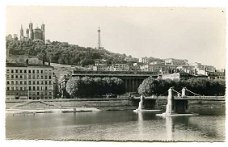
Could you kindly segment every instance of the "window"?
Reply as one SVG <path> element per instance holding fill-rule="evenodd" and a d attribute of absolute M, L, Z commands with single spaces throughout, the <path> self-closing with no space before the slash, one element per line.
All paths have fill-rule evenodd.
<path fill-rule="evenodd" d="M 31 85 L 31 81 L 29 81 L 29 85 Z"/>
<path fill-rule="evenodd" d="M 16 86 L 18 83 L 18 81 L 16 81 Z"/>
<path fill-rule="evenodd" d="M 29 79 L 31 79 L 31 75 L 29 75 Z"/>
<path fill-rule="evenodd" d="M 43 81 L 41 81 L 41 84 L 43 84 Z"/>
<path fill-rule="evenodd" d="M 34 86 L 35 85 L 35 81 L 33 81 Z"/>
<path fill-rule="evenodd" d="M 49 95 L 52 95 L 52 92 L 49 92 Z"/>
<path fill-rule="evenodd" d="M 29 85 L 29 90 L 31 90 L 31 87 Z"/>
<path fill-rule="evenodd" d="M 37 81 L 38 86 L 39 85 L 39 81 Z"/>
<path fill-rule="evenodd" d="M 7 75 L 7 79 L 9 79 L 9 75 Z"/>
<path fill-rule="evenodd" d="M 51 80 L 50 82 L 49 80 L 49 84 L 52 84 Z"/>
<path fill-rule="evenodd" d="M 18 75 L 16 75 L 15 78 L 18 78 Z"/>
<path fill-rule="evenodd" d="M 7 69 L 7 73 L 9 73 L 9 69 Z"/>
<path fill-rule="evenodd" d="M 37 86 L 37 90 L 39 90 L 39 86 Z"/>
<path fill-rule="evenodd" d="M 39 70 L 37 70 L 37 73 L 39 73 Z"/>
<path fill-rule="evenodd" d="M 45 84 L 47 84 L 47 81 L 45 81 Z"/>
<path fill-rule="evenodd" d="M 16 90 L 18 90 L 18 87 L 16 87 Z"/>
<path fill-rule="evenodd" d="M 29 70 L 29 73 L 31 73 L 31 70 Z"/>
<path fill-rule="evenodd" d="M 23 87 L 20 87 L 20 90 L 23 90 Z"/>
<path fill-rule="evenodd" d="M 39 79 L 39 75 L 37 75 L 37 79 Z"/>
<path fill-rule="evenodd" d="M 41 73 L 43 73 L 43 70 L 41 70 Z"/>
<path fill-rule="evenodd" d="M 9 80 L 8 82 L 7 80 L 7 84 L 10 84 Z"/>
<path fill-rule="evenodd" d="M 20 83 L 21 84 L 23 84 L 21 80 Z"/>
<path fill-rule="evenodd" d="M 15 70 L 15 73 L 18 73 L 18 70 Z"/>
<path fill-rule="evenodd" d="M 39 95 L 39 92 L 37 92 L 37 95 Z"/>
<path fill-rule="evenodd" d="M 49 76 L 49 79 L 51 79 L 51 76 Z"/>
<path fill-rule="evenodd" d="M 21 80 L 23 77 L 21 74 L 20 76 Z"/>
<path fill-rule="evenodd" d="M 24 80 L 24 84 L 27 84 L 26 80 L 25 82 Z"/>
<path fill-rule="evenodd" d="M 24 70 L 24 73 L 27 73 L 27 70 Z"/>
<path fill-rule="evenodd" d="M 14 90 L 14 87 L 11 87 L 12 90 Z"/>
<path fill-rule="evenodd" d="M 14 84 L 14 81 L 11 81 L 11 84 Z"/>
<path fill-rule="evenodd" d="M 35 73 L 35 70 L 33 70 L 33 73 Z"/>
<path fill-rule="evenodd" d="M 33 75 L 33 79 L 35 79 L 35 75 Z"/>
<path fill-rule="evenodd" d="M 43 76 L 41 76 L 41 79 L 43 79 Z"/>
<path fill-rule="evenodd" d="M 35 86 L 34 85 L 33 90 L 35 90 Z"/>
<path fill-rule="evenodd" d="M 11 90 L 9 89 L 11 88 L 7 87 L 7 91 Z"/>
<path fill-rule="evenodd" d="M 11 73 L 14 73 L 14 70 L 11 70 Z"/>
<path fill-rule="evenodd" d="M 24 71 L 20 70 L 20 74 L 21 73 Z"/>
<path fill-rule="evenodd" d="M 14 75 L 11 75 L 11 78 L 14 78 Z"/>
<path fill-rule="evenodd" d="M 45 90 L 47 90 L 47 86 L 45 86 Z"/>
<path fill-rule="evenodd" d="M 40 86 L 41 90 L 43 90 L 42 87 L 41 85 L 41 88 Z"/>
<path fill-rule="evenodd" d="M 47 79 L 47 76 L 45 76 L 45 79 Z"/>

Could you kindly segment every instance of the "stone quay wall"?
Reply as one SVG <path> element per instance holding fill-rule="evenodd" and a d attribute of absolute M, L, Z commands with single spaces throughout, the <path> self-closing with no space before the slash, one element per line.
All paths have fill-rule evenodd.
<path fill-rule="evenodd" d="M 124 110 L 133 110 L 138 108 L 139 99 L 132 99 L 128 97 L 124 98 L 120 98 L 122 99 L 114 98 L 93 98 L 87 99 L 58 99 L 42 100 L 42 103 L 30 103 L 26 104 L 26 101 L 6 101 L 6 109 L 51 109 L 55 108 L 57 109 L 62 108 L 62 109 L 66 108 L 85 107 L 87 108 L 92 107 L 97 108 L 101 110 L 111 111 Z M 213 100 L 205 100 L 207 99 L 199 100 L 200 99 L 195 100 L 189 99 L 191 100 L 187 100 L 187 107 L 186 112 L 192 113 L 205 114 L 225 114 L 225 100 L 221 101 Z M 166 97 L 159 97 L 156 99 L 146 99 L 144 102 L 144 109 L 153 109 L 160 110 L 163 112 L 165 111 L 167 102 Z"/>

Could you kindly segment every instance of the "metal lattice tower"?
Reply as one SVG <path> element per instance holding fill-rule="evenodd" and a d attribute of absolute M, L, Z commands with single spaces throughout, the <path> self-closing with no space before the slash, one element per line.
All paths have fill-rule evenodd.
<path fill-rule="evenodd" d="M 97 31 L 98 31 L 98 49 L 101 49 L 101 45 L 100 32 L 101 32 L 100 27 L 99 27 Z"/>

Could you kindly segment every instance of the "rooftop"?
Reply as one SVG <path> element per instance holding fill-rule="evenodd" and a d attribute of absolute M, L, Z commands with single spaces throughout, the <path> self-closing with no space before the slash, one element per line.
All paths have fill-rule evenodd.
<path fill-rule="evenodd" d="M 28 64 L 28 65 L 24 63 L 6 63 L 6 67 L 36 67 L 49 68 L 55 68 L 53 66 L 38 64 Z"/>

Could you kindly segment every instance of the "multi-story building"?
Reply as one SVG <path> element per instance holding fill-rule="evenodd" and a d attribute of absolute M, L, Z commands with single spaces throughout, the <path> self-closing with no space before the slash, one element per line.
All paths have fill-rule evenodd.
<path fill-rule="evenodd" d="M 165 65 L 173 65 L 177 66 L 184 65 L 188 65 L 188 60 L 182 59 L 184 60 L 180 59 L 167 58 L 166 60 L 165 58 Z"/>
<path fill-rule="evenodd" d="M 6 66 L 6 97 L 8 100 L 23 99 L 52 99 L 53 97 L 53 68 L 52 66 L 44 65 L 32 65 L 16 63 L 7 63 Z"/>
<path fill-rule="evenodd" d="M 92 70 L 95 71 L 109 71 L 110 69 L 110 67 L 106 65 L 96 65 L 92 67 Z"/>
<path fill-rule="evenodd" d="M 147 57 L 143 57 L 139 59 L 139 62 L 144 63 L 148 63 L 149 62 L 149 58 Z"/>
<path fill-rule="evenodd" d="M 194 66 L 186 65 L 180 65 L 182 66 L 178 66 L 177 69 L 178 72 L 183 72 L 191 74 L 195 74 L 195 71 Z"/>
<path fill-rule="evenodd" d="M 127 64 L 112 64 L 114 65 L 110 66 L 110 71 L 129 71 L 130 70 L 130 66 Z"/>

